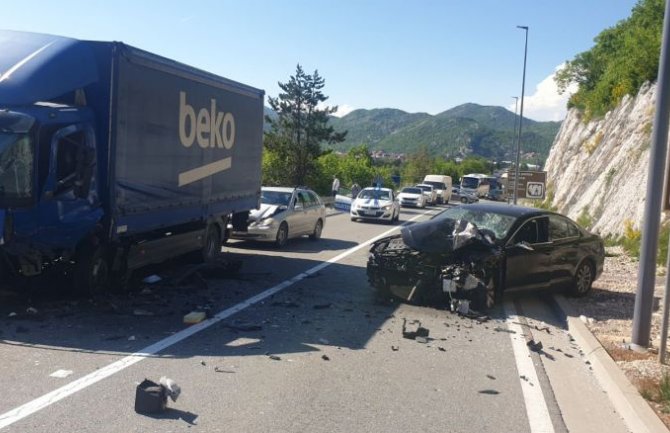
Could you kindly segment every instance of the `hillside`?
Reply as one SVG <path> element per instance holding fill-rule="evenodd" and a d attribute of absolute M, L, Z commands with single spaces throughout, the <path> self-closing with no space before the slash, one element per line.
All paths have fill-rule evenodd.
<path fill-rule="evenodd" d="M 574 107 L 570 110 L 557 136 L 546 164 L 548 183 L 548 194 L 559 211 L 573 218 L 588 222 L 591 229 L 604 235 L 622 236 L 626 223 L 639 230 L 643 222 L 644 208 L 649 160 L 649 150 L 656 93 L 656 85 L 644 85 L 635 97 L 625 96 L 619 105 L 603 118 L 585 123 L 581 112 Z M 662 189 L 659 185 L 659 195 Z"/>
<path fill-rule="evenodd" d="M 347 141 L 332 146 L 333 149 L 344 151 L 361 144 L 367 144 L 370 149 L 401 153 L 412 153 L 424 145 L 434 154 L 452 157 L 474 155 L 495 159 L 510 159 L 514 156 L 515 142 L 515 114 L 501 107 L 483 106 L 471 103 L 464 104 L 433 116 L 423 113 L 409 113 L 394 109 L 356 110 L 341 118 L 332 118 L 331 123 L 336 130 L 348 130 Z M 522 153 L 533 152 L 539 153 L 539 159 L 543 161 L 547 156 L 552 142 L 560 126 L 560 122 L 537 122 L 524 117 L 522 144 Z"/>

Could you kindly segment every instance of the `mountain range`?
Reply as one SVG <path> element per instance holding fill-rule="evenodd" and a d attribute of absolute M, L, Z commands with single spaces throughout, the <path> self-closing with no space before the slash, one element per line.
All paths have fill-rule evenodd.
<path fill-rule="evenodd" d="M 480 105 L 472 103 L 467 103 L 435 115 L 424 113 L 408 113 L 401 110 L 389 108 L 375 109 L 357 109 L 340 118 L 332 117 L 329 121 L 336 131 L 348 130 L 346 141 L 329 146 L 334 150 L 344 151 L 361 144 L 366 144 L 370 150 L 382 150 L 386 152 L 410 154 L 425 146 L 432 155 L 450 157 L 478 156 L 498 160 L 512 160 L 516 153 L 516 132 L 519 116 L 502 107 Z M 540 122 L 523 118 L 521 149 L 523 154 L 534 153 L 533 161 L 544 162 L 560 126 L 561 122 Z"/>

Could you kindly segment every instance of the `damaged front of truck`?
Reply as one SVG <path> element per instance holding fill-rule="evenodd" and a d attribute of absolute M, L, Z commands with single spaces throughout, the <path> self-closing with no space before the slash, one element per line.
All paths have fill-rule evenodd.
<path fill-rule="evenodd" d="M 388 236 L 377 241 L 372 245 L 367 266 L 368 279 L 373 288 L 382 296 L 386 297 L 390 296 L 399 297 L 411 302 L 435 305 L 453 305 L 460 300 L 467 300 L 477 309 L 490 308 L 495 304 L 497 290 L 501 287 L 503 258 L 502 247 L 497 241 L 494 231 L 480 228 L 474 223 L 457 215 L 452 218 L 440 218 L 404 227 L 399 235 Z"/>
<path fill-rule="evenodd" d="M 75 40 L 53 36 L 0 30 L 0 269 L 16 275 L 29 276 L 40 274 L 48 267 L 70 259 L 71 254 L 82 237 L 96 226 L 102 214 L 98 201 L 95 180 L 95 151 L 94 114 L 86 104 L 85 86 L 97 80 L 97 70 L 91 54 Z"/>

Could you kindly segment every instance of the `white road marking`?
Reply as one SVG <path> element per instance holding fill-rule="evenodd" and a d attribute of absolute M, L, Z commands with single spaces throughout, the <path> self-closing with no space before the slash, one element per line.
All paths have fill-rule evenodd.
<path fill-rule="evenodd" d="M 391 229 L 332 258 L 262 292 L 234 306 L 217 313 L 214 317 L 184 329 L 183 330 L 123 358 L 29 402 L 0 415 L 0 430 L 65 398 L 166 349 L 257 303 L 316 273 L 367 246 L 379 239 L 388 235 L 402 226 L 432 212 L 427 211 L 412 218 L 400 226 L 396 226 Z"/>
<path fill-rule="evenodd" d="M 511 342 L 519 376 L 531 433 L 554 433 L 554 429 L 549 412 L 538 378 L 531 356 L 524 337 L 524 332 L 522 328 L 519 324 L 519 319 L 516 313 L 514 305 L 509 301 L 504 303 L 504 308 L 506 315 L 506 322 L 508 329 L 515 332 L 514 334 L 510 333 Z"/>

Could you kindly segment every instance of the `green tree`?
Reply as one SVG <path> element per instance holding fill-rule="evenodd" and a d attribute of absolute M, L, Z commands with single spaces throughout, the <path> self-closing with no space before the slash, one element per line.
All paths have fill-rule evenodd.
<path fill-rule="evenodd" d="M 583 111 L 587 120 L 593 117 L 601 116 L 616 106 L 624 96 L 635 94 L 646 81 L 656 81 L 657 76 L 665 0 L 639 0 L 633 9 L 630 17 L 603 31 L 595 39 L 595 45 L 589 50 L 579 54 L 557 73 L 555 79 L 560 92 L 564 91 L 573 83 L 578 84 L 578 91 L 569 98 L 568 107 L 575 107 Z"/>
<path fill-rule="evenodd" d="M 345 140 L 346 132 L 336 132 L 328 123 L 329 115 L 337 111 L 337 106 L 331 107 L 321 105 L 329 98 L 322 93 L 326 81 L 315 70 L 313 74 L 306 74 L 298 63 L 295 74 L 285 83 L 278 83 L 282 92 L 275 98 L 269 97 L 268 102 L 277 115 L 275 119 L 265 116 L 271 128 L 265 135 L 264 140 L 265 148 L 276 156 L 267 160 L 281 167 L 280 183 L 291 185 L 303 185 L 318 167 L 316 160 L 321 154 L 321 143 L 333 144 Z M 266 167 L 275 173 L 277 166 Z"/>

